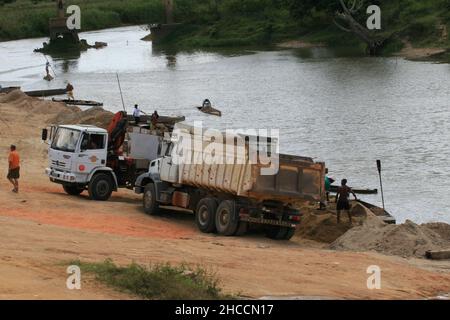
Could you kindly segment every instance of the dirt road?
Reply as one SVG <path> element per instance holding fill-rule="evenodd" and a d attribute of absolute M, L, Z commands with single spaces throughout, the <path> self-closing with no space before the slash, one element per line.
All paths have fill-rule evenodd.
<path fill-rule="evenodd" d="M 105 287 L 82 275 L 82 290 L 69 291 L 66 287 L 66 268 L 69 261 L 76 259 L 87 261 L 102 261 L 109 257 L 119 264 L 134 262 L 145 264 L 162 262 L 198 264 L 216 271 L 226 292 L 254 298 L 265 296 L 309 296 L 366 299 L 407 299 L 432 297 L 450 292 L 450 264 L 416 260 L 408 260 L 371 253 L 337 252 L 321 249 L 319 245 L 306 241 L 276 242 L 255 234 L 240 238 L 227 238 L 201 234 L 196 229 L 191 215 L 178 212 L 169 212 L 157 217 L 146 216 L 141 209 L 141 199 L 130 191 L 122 190 L 107 202 L 95 202 L 88 200 L 86 195 L 72 197 L 64 194 L 61 187 L 50 183 L 43 173 L 46 163 L 45 145 L 40 140 L 40 130 L 54 114 L 65 110 L 64 106 L 51 103 L 42 103 L 30 98 L 11 101 L 0 96 L 0 162 L 0 246 L 0 299 L 119 299 L 134 298 Z M 10 143 L 16 143 L 22 158 L 22 170 L 21 189 L 18 195 L 11 192 L 11 187 L 6 180 L 7 150 Z M 382 271 L 382 290 L 367 290 L 367 268 L 371 265 L 379 265 Z"/>

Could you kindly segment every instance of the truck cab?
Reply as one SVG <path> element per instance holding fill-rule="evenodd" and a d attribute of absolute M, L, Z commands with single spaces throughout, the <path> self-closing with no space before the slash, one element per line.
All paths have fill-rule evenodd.
<path fill-rule="evenodd" d="M 108 131 L 94 126 L 82 125 L 62 125 L 51 128 L 48 153 L 49 161 L 48 167 L 46 173 L 52 182 L 61 184 L 67 193 L 73 195 L 78 195 L 88 188 L 91 198 L 98 200 L 104 200 L 108 199 L 113 191 L 117 190 L 117 179 L 112 169 L 107 167 L 108 147 Z"/>

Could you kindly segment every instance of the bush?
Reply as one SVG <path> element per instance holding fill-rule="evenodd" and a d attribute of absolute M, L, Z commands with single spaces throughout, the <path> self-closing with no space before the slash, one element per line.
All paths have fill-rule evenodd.
<path fill-rule="evenodd" d="M 82 271 L 95 274 L 98 280 L 110 286 L 146 299 L 171 300 L 187 300 L 222 299 L 228 297 L 222 294 L 215 275 L 200 267 L 190 268 L 185 265 L 177 266 L 173 266 L 169 264 L 159 264 L 147 267 L 133 263 L 125 267 L 116 266 L 111 260 L 107 260 L 102 263 L 82 263 L 79 261 L 74 261 L 69 264 L 74 265 L 79 265 Z"/>

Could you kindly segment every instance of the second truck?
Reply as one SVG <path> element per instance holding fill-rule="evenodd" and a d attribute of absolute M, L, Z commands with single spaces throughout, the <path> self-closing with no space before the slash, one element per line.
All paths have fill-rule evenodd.
<path fill-rule="evenodd" d="M 279 169 L 267 175 L 262 172 L 268 166 L 253 160 L 253 155 L 258 155 L 263 151 L 275 150 L 273 142 L 264 138 L 235 135 L 216 143 L 216 148 L 208 148 L 203 138 L 195 136 L 190 128 L 182 139 L 173 134 L 171 145 L 164 156 L 151 162 L 148 172 L 138 177 L 135 184 L 135 192 L 143 195 L 143 204 L 145 212 L 152 215 L 159 213 L 161 208 L 166 206 L 190 210 L 194 212 L 196 225 L 203 233 L 217 233 L 224 236 L 243 235 L 251 225 L 262 225 L 268 237 L 281 240 L 288 240 L 293 236 L 301 218 L 300 211 L 294 208 L 294 204 L 300 201 L 320 202 L 324 200 L 325 163 L 315 162 L 310 158 L 280 154 L 276 154 Z M 229 160 L 225 163 L 208 163 L 203 159 L 216 156 L 214 152 L 222 152 Z M 179 148 L 182 143 L 183 161 L 174 161 Z M 237 150 L 241 146 L 241 152 L 228 152 L 224 150 Z M 186 136 L 192 143 L 185 144 Z M 195 148 L 199 144 L 204 147 Z"/>

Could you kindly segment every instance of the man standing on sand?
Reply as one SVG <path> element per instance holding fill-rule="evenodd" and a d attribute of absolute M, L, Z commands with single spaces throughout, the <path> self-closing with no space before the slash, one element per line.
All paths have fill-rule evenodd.
<path fill-rule="evenodd" d="M 19 185 L 18 180 L 20 177 L 20 157 L 17 151 L 16 150 L 16 146 L 11 144 L 10 148 L 10 152 L 8 160 L 9 160 L 9 168 L 7 178 L 15 188 L 11 191 L 17 193 L 19 192 Z"/>
<path fill-rule="evenodd" d="M 68 98 L 70 100 L 75 100 L 74 97 L 74 96 L 73 92 L 74 88 L 71 83 L 68 83 L 66 87 Z"/>
<path fill-rule="evenodd" d="M 339 187 L 337 193 L 336 198 L 337 208 L 336 206 L 337 214 L 337 222 L 339 225 L 340 221 L 340 214 L 342 210 L 343 210 L 347 211 L 349 219 L 349 223 L 352 224 L 352 219 L 350 211 L 350 207 L 349 198 L 350 192 L 355 198 L 355 200 L 358 200 L 356 196 L 356 195 L 351 188 L 347 186 L 347 179 L 343 179 L 341 182 L 341 186 Z"/>

